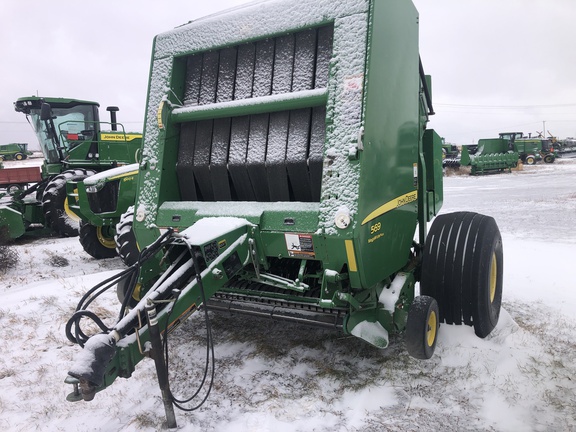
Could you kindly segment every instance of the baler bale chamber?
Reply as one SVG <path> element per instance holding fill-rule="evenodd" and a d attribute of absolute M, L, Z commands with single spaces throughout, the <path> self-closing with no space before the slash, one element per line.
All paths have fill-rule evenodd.
<path fill-rule="evenodd" d="M 254 249 L 258 259 L 240 271 L 211 301 L 213 307 L 261 312 L 266 303 L 272 315 L 281 316 L 288 309 L 301 312 L 301 319 L 341 326 L 350 333 L 360 321 L 378 322 L 377 315 L 387 322 L 384 327 L 394 328 L 392 312 L 377 304 L 377 298 L 398 272 L 408 265 L 418 216 L 418 161 L 429 107 L 423 94 L 418 51 L 418 14 L 410 3 L 351 1 L 335 6 L 328 2 L 307 2 L 290 5 L 281 2 L 263 3 L 234 13 L 234 24 L 223 15 L 193 23 L 156 39 L 156 52 L 168 51 L 171 55 L 153 62 L 148 112 L 159 106 L 163 129 L 158 129 L 158 117 L 148 119 L 146 133 L 159 136 L 145 144 L 141 186 L 137 206 L 137 238 L 152 235 L 145 245 L 157 237 L 155 226 L 183 230 L 205 217 L 238 217 L 255 224 Z M 433 212 L 441 203 L 441 178 L 437 174 L 438 190 L 423 194 Z M 407 288 L 402 300 L 406 313 L 413 298 Z M 374 345 L 386 346 L 385 333 L 381 330 Z M 352 298 L 357 310 L 348 313 Z M 173 40 L 181 42 L 175 53 Z M 157 159 L 155 168 L 147 156 Z"/>
<path fill-rule="evenodd" d="M 320 0 L 258 2 L 193 22 L 155 37 L 134 226 L 141 253 L 138 284 L 123 282 L 118 286 L 124 305 L 131 304 L 133 309 L 94 342 L 87 341 L 82 357 L 69 372 L 83 384 L 86 392 L 102 389 L 118 376 L 128 377 L 142 356 L 131 333 L 136 333 L 141 345 L 150 338 L 149 325 L 135 318 L 162 298 L 170 302 L 157 304 L 160 327 L 169 329 L 202 304 L 214 310 L 258 315 L 335 327 L 385 349 L 389 334 L 405 332 L 407 349 L 414 357 L 429 358 L 434 350 L 439 322 L 447 320 L 473 325 L 478 335 L 491 331 L 498 318 L 502 286 L 502 253 L 500 236 L 492 218 L 465 212 L 437 217 L 427 241 L 427 223 L 439 212 L 442 202 L 442 139 L 425 125 L 432 110 L 430 79 L 424 75 L 418 52 L 418 13 L 410 1 L 352 0 L 336 2 Z M 423 295 L 415 297 L 419 278 Z"/>

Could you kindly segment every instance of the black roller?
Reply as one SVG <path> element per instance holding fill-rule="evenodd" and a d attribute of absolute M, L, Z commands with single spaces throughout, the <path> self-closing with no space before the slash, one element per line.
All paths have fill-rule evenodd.
<path fill-rule="evenodd" d="M 325 134 L 326 107 L 320 106 L 287 111 L 265 113 L 229 118 L 217 118 L 182 124 L 179 142 L 177 172 L 182 200 L 217 201 L 257 201 L 266 202 L 289 201 L 320 202 Z M 333 43 L 333 26 L 329 25 L 212 51 L 192 54 L 186 60 L 186 79 L 183 102 L 185 106 L 204 105 L 324 88 L 327 84 Z"/>

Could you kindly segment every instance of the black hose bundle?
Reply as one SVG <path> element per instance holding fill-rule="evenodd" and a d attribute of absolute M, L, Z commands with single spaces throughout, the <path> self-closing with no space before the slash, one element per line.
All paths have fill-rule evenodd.
<path fill-rule="evenodd" d="M 105 333 L 111 332 L 112 328 L 105 325 L 103 321 L 94 313 L 86 309 L 93 301 L 105 292 L 119 283 L 124 280 L 128 280 L 128 287 L 120 309 L 118 317 L 116 322 L 120 321 L 127 311 L 130 298 L 131 298 L 139 276 L 139 272 L 142 264 L 151 258 L 165 246 L 172 236 L 173 230 L 169 229 L 163 234 L 152 244 L 142 250 L 137 262 L 128 268 L 96 285 L 83 295 L 78 304 L 73 315 L 68 321 L 65 328 L 65 333 L 68 340 L 83 347 L 89 337 L 81 328 L 81 322 L 82 318 L 89 318 Z"/>
<path fill-rule="evenodd" d="M 174 405 L 179 409 L 186 412 L 194 411 L 198 409 L 206 402 L 213 387 L 215 372 L 215 358 L 212 334 L 211 327 L 203 284 L 201 278 L 201 271 L 198 259 L 194 253 L 192 253 L 192 258 L 196 275 L 196 280 L 201 292 L 201 296 L 204 312 L 204 316 L 206 328 L 206 360 L 202 379 L 195 392 L 190 397 L 183 399 L 178 399 L 170 390 L 170 396 Z M 185 407 L 183 404 L 191 403 L 198 395 L 204 387 L 208 377 L 210 364 L 210 380 L 208 389 L 202 400 L 196 405 L 192 407 Z M 166 370 L 166 375 L 169 376 L 168 332 L 166 327 L 164 343 L 164 351 Z"/>
<path fill-rule="evenodd" d="M 86 309 L 90 304 L 103 293 L 122 281 L 127 280 L 128 285 L 120 310 L 117 323 L 125 316 L 137 282 L 141 265 L 159 252 L 172 239 L 173 229 L 169 230 L 141 252 L 137 262 L 130 267 L 98 284 L 89 290 L 80 300 L 73 315 L 67 322 L 65 331 L 67 337 L 71 342 L 76 343 L 83 347 L 89 338 L 81 329 L 81 319 L 86 318 L 91 319 L 104 333 L 108 333 L 113 329 L 106 326 L 102 320 L 94 313 Z M 201 276 L 199 257 L 191 249 L 195 277 L 201 293 L 206 329 L 206 361 L 201 382 L 192 396 L 184 399 L 178 399 L 170 392 L 169 396 L 173 404 L 179 409 L 185 411 L 194 411 L 201 407 L 206 401 L 212 389 L 215 375 L 215 358 L 211 326 L 206 305 L 206 298 Z M 165 360 L 166 376 L 168 376 L 169 363 L 168 346 L 168 332 L 170 309 L 164 333 L 163 347 Z M 208 390 L 202 400 L 195 406 L 188 408 L 183 405 L 193 401 L 199 394 L 204 387 L 209 376 Z"/>

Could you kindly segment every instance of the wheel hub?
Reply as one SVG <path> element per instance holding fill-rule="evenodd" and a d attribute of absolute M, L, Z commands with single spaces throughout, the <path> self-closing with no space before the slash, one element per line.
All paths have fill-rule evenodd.
<path fill-rule="evenodd" d="M 436 338 L 437 326 L 437 317 L 435 311 L 431 311 L 430 316 L 429 314 L 426 336 L 426 341 L 429 347 L 433 346 Z"/>
<path fill-rule="evenodd" d="M 100 226 L 96 228 L 96 231 L 98 240 L 103 246 L 109 248 L 109 249 L 113 249 L 117 246 L 116 245 L 114 238 L 105 234 L 105 228 Z"/>
<path fill-rule="evenodd" d="M 493 303 L 495 298 L 496 293 L 497 281 L 497 262 L 496 255 L 494 252 L 492 255 L 490 270 L 490 303 Z"/>

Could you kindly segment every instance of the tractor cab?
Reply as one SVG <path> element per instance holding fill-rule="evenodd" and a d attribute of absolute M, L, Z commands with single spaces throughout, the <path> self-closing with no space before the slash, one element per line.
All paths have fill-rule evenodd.
<path fill-rule="evenodd" d="M 81 143 L 85 143 L 84 147 L 90 147 L 90 143 L 98 139 L 99 127 L 99 115 L 98 110 L 99 104 L 95 102 L 69 99 L 32 97 L 19 99 L 14 103 L 16 111 L 25 113 L 34 130 L 44 156 L 49 173 L 60 173 L 62 165 L 72 158 L 73 149 Z M 85 159 L 90 155 L 86 154 L 73 157 Z"/>
<path fill-rule="evenodd" d="M 136 159 L 136 153 L 140 147 L 142 134 L 138 133 L 126 133 L 122 125 L 116 122 L 117 107 L 107 107 L 111 117 L 110 122 L 100 122 L 97 102 L 72 99 L 58 98 L 27 97 L 18 99 L 14 104 L 16 111 L 25 113 L 36 134 L 45 159 L 45 167 L 47 175 L 57 174 L 67 169 L 76 168 L 89 168 L 99 171 L 121 165 L 134 163 Z"/>
<path fill-rule="evenodd" d="M 512 142 L 513 142 L 517 139 L 521 139 L 525 137 L 524 136 L 522 132 L 501 132 L 503 133 L 499 133 L 499 138 L 502 139 L 506 139 Z"/>

